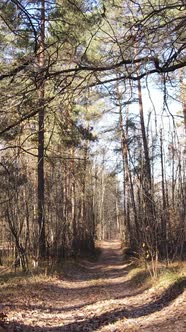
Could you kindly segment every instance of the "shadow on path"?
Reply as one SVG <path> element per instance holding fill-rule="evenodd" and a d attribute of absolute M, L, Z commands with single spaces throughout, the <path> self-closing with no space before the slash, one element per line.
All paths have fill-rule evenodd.
<path fill-rule="evenodd" d="M 19 326 L 22 331 L 35 331 L 33 332 L 49 331 L 58 332 L 56 331 L 65 332 L 96 331 L 97 329 L 107 325 L 111 323 L 114 323 L 121 319 L 126 318 L 137 318 L 142 316 L 146 316 L 162 309 L 170 304 L 170 302 L 177 298 L 184 290 L 186 286 L 186 280 L 184 277 L 183 279 L 169 287 L 157 300 L 143 305 L 138 307 L 125 308 L 114 310 L 109 311 L 98 316 L 80 321 L 81 322 L 77 321 L 63 326 L 51 327 L 34 327 L 23 325 Z"/>
<path fill-rule="evenodd" d="M 69 275 L 67 275 L 67 283 L 69 279 L 69 287 L 65 287 L 62 283 L 58 285 L 50 283 L 46 285 L 37 284 L 36 292 L 41 286 L 41 290 L 48 294 L 48 302 L 43 301 L 42 305 L 36 303 L 25 308 L 18 305 L 19 309 L 25 309 L 29 311 L 34 310 L 38 310 L 46 314 L 46 320 L 45 324 L 47 325 L 47 310 L 54 314 L 54 324 L 51 323 L 52 317 L 50 320 L 51 326 L 46 326 L 42 327 L 25 324 L 12 323 L 9 325 L 15 326 L 17 331 L 50 332 L 72 332 L 95 331 L 109 324 L 117 322 L 121 319 L 136 318 L 149 315 L 159 311 L 166 307 L 182 293 L 186 286 L 186 278 L 182 278 L 167 289 L 155 300 L 139 306 L 129 306 L 125 307 L 121 304 L 117 304 L 119 308 L 110 310 L 100 314 L 93 309 L 85 316 L 78 317 L 78 311 L 89 305 L 95 304 L 102 301 L 121 299 L 134 296 L 142 293 L 145 289 L 133 288 L 132 287 L 140 276 L 135 276 L 130 280 L 125 279 L 125 274 L 134 266 L 128 264 L 124 264 L 122 260 L 122 253 L 118 243 L 114 243 L 113 248 L 109 248 L 109 244 L 106 243 L 101 256 L 97 263 L 85 262 L 81 263 L 82 269 L 75 271 L 69 271 Z M 55 326 L 58 319 L 56 313 L 72 312 L 72 322 L 68 322 L 68 319 L 61 321 L 61 327 L 59 319 L 59 326 Z M 50 302 L 50 294 L 53 294 L 53 299 L 57 301 L 58 296 L 67 300 L 64 307 L 59 307 L 60 305 L 49 306 Z M 80 303 L 72 305 L 77 298 L 77 294 L 81 294 Z M 92 281 L 99 280 L 100 284 L 85 284 Z M 93 294 L 95 299 L 91 301 Z M 63 276 L 60 277 L 62 282 Z M 124 278 L 120 280 L 120 276 Z"/>

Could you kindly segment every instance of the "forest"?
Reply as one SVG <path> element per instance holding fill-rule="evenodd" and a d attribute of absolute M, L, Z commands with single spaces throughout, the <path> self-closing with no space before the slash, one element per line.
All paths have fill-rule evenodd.
<path fill-rule="evenodd" d="M 99 255 L 96 243 L 113 243 L 113 251 L 118 240 L 126 255 L 145 264 L 153 278 L 158 276 L 158 264 L 163 264 L 167 267 L 174 262 L 184 262 L 186 255 L 186 51 L 186 4 L 183 0 L 6 0 L 1 0 L 0 7 L 0 266 L 25 272 L 44 267 L 51 268 L 66 261 Z"/>

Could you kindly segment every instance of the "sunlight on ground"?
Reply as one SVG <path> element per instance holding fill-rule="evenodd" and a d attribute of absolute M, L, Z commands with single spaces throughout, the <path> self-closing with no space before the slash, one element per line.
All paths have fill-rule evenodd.
<path fill-rule="evenodd" d="M 166 271 L 161 267 L 160 279 L 155 282 L 149 279 L 149 275 L 141 268 L 134 268 L 132 264 L 127 264 L 122 261 L 121 243 L 116 242 L 104 242 L 102 253 L 97 262 L 88 262 L 84 260 L 75 264 L 68 264 L 68 269 L 53 277 L 44 275 L 22 277 L 18 276 L 13 278 L 6 279 L 1 278 L 0 289 L 0 300 L 2 308 L 7 314 L 10 328 L 7 332 L 13 332 L 18 331 L 23 332 L 94 332 L 133 332 L 138 331 L 145 332 L 174 331 L 184 332 L 186 305 L 184 287 L 184 266 L 173 265 Z"/>

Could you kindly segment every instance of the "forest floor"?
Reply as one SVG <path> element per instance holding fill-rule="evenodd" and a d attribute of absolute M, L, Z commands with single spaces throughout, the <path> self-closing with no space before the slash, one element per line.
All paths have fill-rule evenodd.
<path fill-rule="evenodd" d="M 33 275 L 28 278 L 17 275 L 14 279 L 6 281 L 0 278 L 0 312 L 6 313 L 6 325 L 0 324 L 0 332 L 8 331 L 9 332 L 28 332 L 32 331 L 37 332 L 45 331 L 58 332 L 83 332 L 87 331 L 108 332 L 131 332 L 140 331 L 151 332 L 160 331 L 165 332 L 169 331 L 182 332 L 186 331 L 186 279 L 183 272 L 183 277 L 177 282 L 165 285 L 164 283 L 154 284 L 149 280 L 147 275 L 141 270 L 133 274 L 134 266 L 129 262 L 124 262 L 120 243 L 116 241 L 111 242 L 101 242 L 101 254 L 97 262 L 91 262 L 86 260 L 82 260 L 75 264 L 67 264 L 63 272 L 52 276 L 41 276 Z"/>

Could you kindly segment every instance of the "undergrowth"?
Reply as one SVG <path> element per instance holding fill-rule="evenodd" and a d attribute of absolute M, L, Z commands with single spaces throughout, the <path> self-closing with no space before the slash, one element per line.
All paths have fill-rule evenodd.
<path fill-rule="evenodd" d="M 73 257 L 59 261 L 47 262 L 49 261 L 43 261 L 40 266 L 33 268 L 30 264 L 28 271 L 24 272 L 20 267 L 16 271 L 8 267 L 4 267 L 0 269 L 0 285 L 6 284 L 6 283 L 10 284 L 14 283 L 18 284 L 24 282 L 36 282 L 40 280 L 46 280 L 64 275 L 70 271 L 70 270 L 75 271 L 73 270 L 81 269 L 80 264 L 84 259 L 93 263 L 97 261 L 101 253 L 101 249 L 96 247 L 94 254 L 90 255 L 85 255 L 81 257 Z"/>
<path fill-rule="evenodd" d="M 173 284 L 181 282 L 186 279 L 186 262 L 176 262 L 169 265 L 168 267 L 162 264 L 163 263 L 158 263 L 157 271 L 157 275 L 156 277 L 152 277 L 149 273 L 149 272 L 144 265 L 138 265 L 136 260 L 134 266 L 133 264 L 134 267 L 130 270 L 128 275 L 131 283 L 131 285 L 138 287 L 142 286 L 148 288 L 154 287 L 161 288 L 166 288 Z"/>

